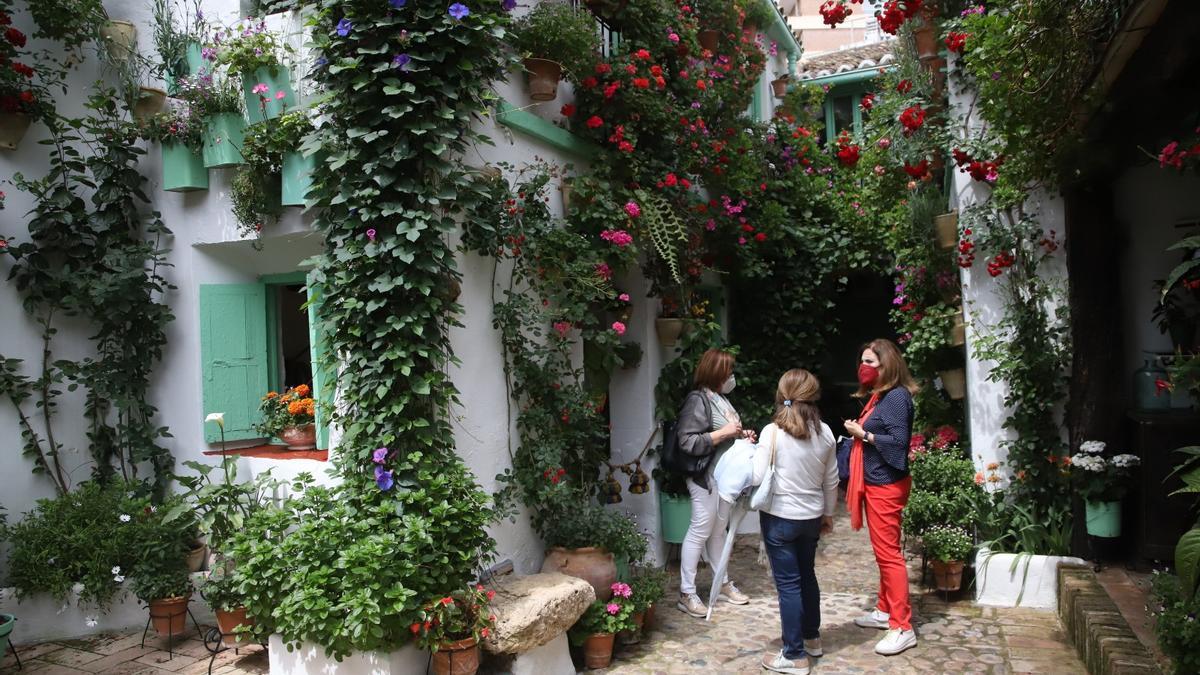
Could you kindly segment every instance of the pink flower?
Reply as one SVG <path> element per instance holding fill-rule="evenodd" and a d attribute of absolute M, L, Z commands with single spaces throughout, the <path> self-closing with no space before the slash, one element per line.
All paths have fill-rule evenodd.
<path fill-rule="evenodd" d="M 265 83 L 257 83 L 252 89 L 252 93 L 256 94 L 260 94 L 265 93 L 270 89 Z"/>
<path fill-rule="evenodd" d="M 745 245 L 747 241 L 745 237 L 739 237 L 738 242 L 739 245 Z"/>
<path fill-rule="evenodd" d="M 570 330 L 572 326 L 570 322 L 560 321 L 554 323 L 553 327 L 560 337 L 565 338 Z"/>
<path fill-rule="evenodd" d="M 277 91 L 274 98 L 277 100 L 281 100 L 281 99 L 285 98 L 286 94 L 287 93 L 281 90 Z"/>
<path fill-rule="evenodd" d="M 606 281 L 610 280 L 612 276 L 612 269 L 605 263 L 599 263 L 594 266 L 594 270 L 600 278 Z"/>
<path fill-rule="evenodd" d="M 624 208 L 627 214 L 632 218 L 636 218 L 641 215 L 641 211 L 640 207 L 635 201 L 630 201 L 625 204 Z"/>
<path fill-rule="evenodd" d="M 891 140 L 885 137 L 880 139 L 877 143 L 878 148 L 886 150 L 891 147 Z"/>
<path fill-rule="evenodd" d="M 678 43 L 680 39 L 679 35 L 673 32 L 668 35 L 668 40 L 674 43 Z"/>
<path fill-rule="evenodd" d="M 611 327 L 614 332 L 619 336 L 624 334 L 626 330 L 626 326 L 621 322 L 617 321 L 612 323 Z"/>
<path fill-rule="evenodd" d="M 627 293 L 623 293 L 618 296 L 618 300 L 622 302 L 630 302 L 630 297 Z"/>
<path fill-rule="evenodd" d="M 377 233 L 375 229 L 371 228 L 366 230 L 366 235 L 370 241 L 374 241 Z"/>
<path fill-rule="evenodd" d="M 615 603 L 608 603 L 606 606 L 606 612 L 611 615 L 615 615 L 619 613 L 621 609 L 620 605 Z"/>
<path fill-rule="evenodd" d="M 619 247 L 623 247 L 627 246 L 633 242 L 633 237 L 623 230 L 603 230 L 600 235 L 602 239 L 611 243 Z"/>
<path fill-rule="evenodd" d="M 614 595 L 625 598 L 631 597 L 632 593 L 631 587 L 627 584 L 620 582 L 616 582 L 611 585 L 611 589 Z"/>

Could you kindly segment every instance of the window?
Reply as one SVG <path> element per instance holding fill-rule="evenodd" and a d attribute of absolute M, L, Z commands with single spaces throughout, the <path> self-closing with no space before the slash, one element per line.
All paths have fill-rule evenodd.
<path fill-rule="evenodd" d="M 868 115 L 861 109 L 860 102 L 863 95 L 870 90 L 871 81 L 861 84 L 845 85 L 831 89 L 824 99 L 826 131 L 823 140 L 827 143 L 832 143 L 839 133 L 844 130 L 848 130 L 853 134 L 860 134 Z"/>
<path fill-rule="evenodd" d="M 301 384 L 310 384 L 318 403 L 318 448 L 328 449 L 327 414 L 320 410 L 331 403 L 327 383 L 332 381 L 320 366 L 324 340 L 315 327 L 320 298 L 318 286 L 307 284 L 304 272 L 262 277 L 257 284 L 201 284 L 199 293 L 203 397 L 204 413 L 225 412 L 225 440 L 248 440 L 262 437 L 253 427 L 259 420 L 259 401 L 268 390 L 279 391 Z M 220 430 L 206 424 L 206 442 L 220 441 Z"/>

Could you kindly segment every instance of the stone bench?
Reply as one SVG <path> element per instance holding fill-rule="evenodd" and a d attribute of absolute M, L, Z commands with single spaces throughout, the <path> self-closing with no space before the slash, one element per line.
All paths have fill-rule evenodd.
<path fill-rule="evenodd" d="M 495 628 L 481 645 L 487 652 L 501 656 L 506 665 L 500 672 L 510 672 L 514 675 L 553 675 L 575 672 L 569 653 L 566 632 L 580 617 L 595 599 L 595 591 L 589 583 L 581 579 L 558 573 L 540 573 L 526 576 L 502 577 L 490 584 L 496 593 L 490 606 L 496 618 Z"/>

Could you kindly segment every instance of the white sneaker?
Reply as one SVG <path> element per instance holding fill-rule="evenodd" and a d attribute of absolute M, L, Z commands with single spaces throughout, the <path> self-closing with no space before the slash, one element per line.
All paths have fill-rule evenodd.
<path fill-rule="evenodd" d="M 768 654 L 764 655 L 760 663 L 764 669 L 769 671 L 791 675 L 807 675 L 811 672 L 811 667 L 807 656 L 797 660 L 788 659 L 783 656 L 783 650 L 774 655 Z"/>
<path fill-rule="evenodd" d="M 875 652 L 881 655 L 888 656 L 896 655 L 908 649 L 916 646 L 917 642 L 914 630 L 889 629 L 883 638 L 876 644 Z"/>
<path fill-rule="evenodd" d="M 708 608 L 700 599 L 696 594 L 687 594 L 681 595 L 676 608 L 693 617 L 702 618 L 706 617 L 708 612 Z"/>
<path fill-rule="evenodd" d="M 886 630 L 890 628 L 889 621 L 889 614 L 874 608 L 871 612 L 855 619 L 854 622 L 858 627 L 882 629 Z"/>
<path fill-rule="evenodd" d="M 749 604 L 750 598 L 739 590 L 732 582 L 727 582 L 720 588 L 719 596 L 731 604 L 738 605 L 744 605 Z"/>
<path fill-rule="evenodd" d="M 823 652 L 822 643 L 820 637 L 812 640 L 804 640 L 804 646 L 805 652 L 812 657 L 819 657 L 823 656 Z"/>

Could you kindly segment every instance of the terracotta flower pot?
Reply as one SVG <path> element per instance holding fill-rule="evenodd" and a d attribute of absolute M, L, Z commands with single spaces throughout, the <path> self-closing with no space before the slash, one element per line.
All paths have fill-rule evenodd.
<path fill-rule="evenodd" d="M 699 43 L 702 48 L 715 53 L 718 47 L 720 34 L 717 30 L 701 30 L 697 36 Z"/>
<path fill-rule="evenodd" d="M 207 557 L 208 548 L 206 544 L 198 542 L 196 546 L 189 551 L 186 558 L 187 566 L 190 572 L 198 572 L 202 570 Z"/>
<path fill-rule="evenodd" d="M 592 547 L 572 549 L 553 547 L 547 553 L 541 571 L 546 572 L 557 572 L 582 579 L 589 582 L 594 588 L 597 600 L 608 600 L 612 595 L 611 585 L 617 581 L 617 572 L 613 554 L 600 548 Z"/>
<path fill-rule="evenodd" d="M 932 26 L 929 22 L 922 22 L 913 32 L 918 58 L 923 62 L 938 58 L 937 35 Z"/>
<path fill-rule="evenodd" d="M 644 618 L 642 626 L 643 633 L 644 633 L 652 629 L 654 624 L 656 605 L 652 603 L 644 612 Z"/>
<path fill-rule="evenodd" d="M 644 611 L 639 611 L 631 614 L 631 619 L 635 627 L 618 633 L 618 637 L 620 644 L 625 645 L 636 644 L 640 641 L 643 630 L 645 617 Z"/>
<path fill-rule="evenodd" d="M 527 74 L 529 94 L 532 100 L 541 102 L 554 100 L 557 96 L 558 85 L 561 77 L 562 66 L 551 60 L 536 58 L 528 58 L 523 61 Z"/>
<path fill-rule="evenodd" d="M 939 215 L 934 218 L 935 233 L 938 246 L 943 249 L 953 249 L 956 245 L 958 241 L 958 218 L 957 211 L 952 211 L 948 213 Z"/>
<path fill-rule="evenodd" d="M 965 345 L 965 335 L 966 329 L 965 320 L 960 312 L 954 316 L 954 323 L 951 329 L 950 338 L 950 345 L 956 347 Z"/>
<path fill-rule="evenodd" d="M 611 664 L 614 644 L 614 634 L 610 633 L 589 635 L 584 644 L 584 654 L 585 666 L 590 669 L 606 668 Z"/>
<path fill-rule="evenodd" d="M 215 609 L 215 614 L 218 628 L 222 634 L 222 642 L 227 647 L 235 647 L 249 643 L 252 639 L 247 636 L 236 633 L 235 630 L 240 626 L 254 626 L 254 620 L 246 618 L 246 607 L 238 607 L 230 610 Z"/>
<path fill-rule="evenodd" d="M 965 380 L 965 371 L 961 368 L 945 371 L 939 371 L 938 374 L 949 397 L 954 400 L 960 400 L 964 398 L 966 389 Z"/>
<path fill-rule="evenodd" d="M 137 50 L 137 32 L 135 24 L 129 21 L 121 20 L 112 20 L 99 29 L 99 34 L 103 41 L 110 57 L 116 60 L 129 60 Z"/>
<path fill-rule="evenodd" d="M 964 561 L 950 561 L 932 560 L 931 564 L 933 571 L 936 589 L 940 591 L 956 591 L 961 588 L 964 565 Z"/>
<path fill-rule="evenodd" d="M 663 318 L 661 317 L 656 319 L 656 331 L 660 344 L 667 347 L 674 346 L 683 330 L 684 323 L 682 319 L 678 318 Z"/>
<path fill-rule="evenodd" d="M 787 95 L 788 78 L 779 78 L 771 82 L 771 85 L 773 93 L 776 98 L 783 98 Z"/>
<path fill-rule="evenodd" d="M 472 637 L 452 643 L 444 643 L 439 646 L 437 651 L 432 654 L 432 672 L 436 675 L 474 675 L 479 667 L 480 657 L 478 644 Z"/>
<path fill-rule="evenodd" d="M 932 78 L 934 98 L 940 98 L 944 88 L 946 76 L 945 68 L 947 67 L 947 63 L 944 58 L 938 57 L 933 59 L 923 62 L 925 66 L 930 73 Z"/>
<path fill-rule="evenodd" d="M 0 148 L 8 150 L 15 150 L 27 132 L 32 122 L 31 117 L 23 113 L 0 113 Z"/>
<path fill-rule="evenodd" d="M 316 435 L 315 424 L 306 424 L 308 425 L 287 427 L 280 432 L 279 437 L 287 446 L 287 450 L 310 450 L 315 449 Z"/>
<path fill-rule="evenodd" d="M 158 633 L 169 635 L 180 635 L 185 631 L 188 605 L 191 596 L 190 592 L 188 595 L 162 599 L 150 600 L 149 605 L 149 610 L 153 626 Z"/>

